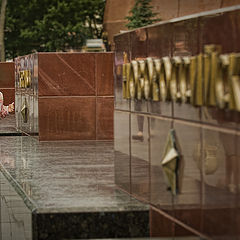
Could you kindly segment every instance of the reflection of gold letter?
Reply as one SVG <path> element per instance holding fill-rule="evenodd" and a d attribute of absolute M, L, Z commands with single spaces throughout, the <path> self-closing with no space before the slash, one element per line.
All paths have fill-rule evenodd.
<path fill-rule="evenodd" d="M 131 65 L 130 63 L 126 63 L 126 77 L 127 81 L 126 86 L 126 98 L 129 99 L 130 97 L 130 85 L 131 71 Z"/>
<path fill-rule="evenodd" d="M 172 66 L 171 61 L 169 57 L 162 57 L 163 65 L 161 69 L 160 84 L 160 91 L 162 100 L 171 100 L 170 85 L 171 78 Z M 163 91 L 162 89 L 163 86 Z"/>
<path fill-rule="evenodd" d="M 126 64 L 123 64 L 122 67 L 122 88 L 123 98 L 126 99 L 127 99 L 127 77 L 126 68 Z"/>
<path fill-rule="evenodd" d="M 195 105 L 195 88 L 196 76 L 196 72 L 197 60 L 195 56 L 190 58 L 190 70 L 189 68 L 190 74 L 190 82 L 191 92 L 190 101 L 192 105 Z"/>
<path fill-rule="evenodd" d="M 134 94 L 131 94 L 131 98 L 134 99 L 136 96 L 137 93 L 137 99 L 141 100 L 139 99 L 141 99 L 141 95 L 138 95 L 138 83 L 139 75 L 138 62 L 134 60 L 130 63 L 132 63 L 133 75 L 134 80 L 130 82 L 130 92 L 131 92 Z M 134 88 L 134 93 L 133 93 L 133 89 L 131 88 Z"/>
<path fill-rule="evenodd" d="M 189 103 L 190 101 L 191 92 L 190 77 L 190 57 L 183 57 L 183 64 L 184 62 L 183 68 L 182 75 L 180 79 L 180 89 L 182 96 L 182 100 L 185 104 L 185 102 Z"/>
<path fill-rule="evenodd" d="M 181 100 L 181 94 L 179 90 L 179 79 L 182 73 L 182 61 L 180 57 L 174 57 L 173 60 L 172 67 L 172 71 L 170 83 L 170 89 L 171 99 L 175 101 L 177 101 Z"/>
<path fill-rule="evenodd" d="M 195 105 L 198 106 L 202 106 L 203 104 L 203 87 L 202 89 L 203 81 L 203 63 L 202 58 L 203 58 L 202 54 L 199 54 L 197 58 L 197 73 L 195 87 L 196 88 L 194 92 L 195 94 Z"/>
<path fill-rule="evenodd" d="M 229 104 L 229 108 L 235 110 L 240 111 L 240 78 L 239 80 L 240 72 L 240 54 L 231 54 L 230 57 L 230 65 L 229 70 L 231 77 L 230 75 L 229 82 L 229 87 L 230 97 Z"/>
<path fill-rule="evenodd" d="M 159 93 L 159 77 L 160 73 L 161 63 L 160 59 L 154 59 L 154 67 L 153 84 L 152 94 L 153 96 L 153 101 L 158 101 L 160 100 Z"/>

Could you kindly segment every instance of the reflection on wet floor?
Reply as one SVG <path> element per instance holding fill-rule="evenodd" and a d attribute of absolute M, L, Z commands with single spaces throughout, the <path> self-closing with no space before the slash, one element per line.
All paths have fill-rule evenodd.
<path fill-rule="evenodd" d="M 22 199 L 16 192 L 13 188 L 5 178 L 1 172 L 0 177 L 0 189 L 1 203 L 0 220 L 1 231 L 0 240 L 13 240 L 15 239 L 20 240 L 30 240 L 32 236 L 32 230 L 31 211 L 27 208 Z"/>

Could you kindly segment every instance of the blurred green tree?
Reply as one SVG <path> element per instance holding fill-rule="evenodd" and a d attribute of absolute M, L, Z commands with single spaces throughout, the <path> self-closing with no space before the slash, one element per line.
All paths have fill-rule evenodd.
<path fill-rule="evenodd" d="M 35 51 L 67 51 L 70 49 L 79 49 L 84 43 L 86 38 L 97 38 L 101 36 L 104 9 L 105 5 L 105 0 L 70 0 L 43 0 L 39 1 L 35 0 L 11 0 L 8 5 L 6 14 L 5 37 L 6 52 L 7 58 L 13 58 L 17 56 L 28 54 Z"/>
<path fill-rule="evenodd" d="M 152 10 L 153 7 L 150 5 L 151 1 L 152 0 L 136 0 L 135 3 L 135 4 L 131 10 L 130 11 L 130 16 L 128 16 L 125 18 L 129 21 L 126 25 L 127 28 L 129 29 L 133 29 L 145 26 L 161 20 L 162 19 L 156 18 L 157 13 L 153 13 Z"/>

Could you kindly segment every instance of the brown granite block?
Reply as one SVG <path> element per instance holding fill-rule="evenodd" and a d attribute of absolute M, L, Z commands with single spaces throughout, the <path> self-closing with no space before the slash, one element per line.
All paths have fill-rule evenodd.
<path fill-rule="evenodd" d="M 11 102 L 15 102 L 15 89 L 13 88 L 0 88 L 0 92 L 2 92 L 4 97 L 4 105 L 7 105 L 13 103 Z"/>
<path fill-rule="evenodd" d="M 202 209 L 200 208 L 197 209 L 193 208 L 194 209 L 188 208 L 190 209 L 185 208 L 184 209 L 180 209 L 174 210 L 175 216 L 176 218 L 185 224 L 193 229 L 198 231 L 201 232 L 202 228 Z M 194 234 L 188 230 L 177 224 L 175 224 L 175 236 L 191 236 Z"/>
<path fill-rule="evenodd" d="M 148 36 L 147 49 L 148 47 L 148 56 L 151 57 L 155 57 L 159 58 L 172 55 L 172 51 L 173 31 L 173 25 L 169 23 L 164 24 L 150 27 L 147 28 Z"/>
<path fill-rule="evenodd" d="M 96 77 L 97 95 L 100 96 L 113 96 L 114 94 L 114 87 L 113 68 L 113 53 L 96 53 Z"/>
<path fill-rule="evenodd" d="M 65 53 L 38 53 L 38 70 L 39 76 L 38 80 L 39 92 L 39 96 L 88 96 L 95 95 L 95 53 L 71 53 L 73 54 Z"/>
<path fill-rule="evenodd" d="M 236 146 L 237 137 L 234 131 L 219 131 L 213 128 L 203 128 L 202 132 L 203 140 L 203 152 L 205 155 L 205 159 L 203 159 L 203 163 L 205 162 L 203 170 L 204 184 L 203 201 L 203 229 L 204 233 L 210 235 L 212 239 L 217 239 L 221 237 L 225 239 L 235 239 L 233 237 L 237 230 L 236 225 L 237 202 L 238 196 L 238 162 Z M 212 166 L 213 171 L 209 171 L 207 166 Z"/>
<path fill-rule="evenodd" d="M 141 29 L 137 29 L 134 31 L 130 32 L 131 46 L 131 60 L 133 60 L 137 58 L 146 58 L 148 54 L 147 51 L 147 30 L 143 28 L 139 28 Z"/>
<path fill-rule="evenodd" d="M 95 97 L 49 97 L 47 98 L 39 98 L 39 140 L 92 140 L 96 139 L 96 121 L 95 116 L 96 112 Z"/>
<path fill-rule="evenodd" d="M 114 98 L 112 97 L 99 97 L 97 98 L 96 113 L 96 139 L 99 140 L 112 140 L 113 138 L 113 120 L 114 102 Z"/>
<path fill-rule="evenodd" d="M 174 198 L 174 207 L 175 217 L 179 220 L 193 228 L 199 231 L 201 230 L 201 217 L 202 195 L 202 174 L 201 176 L 202 168 L 201 139 L 201 126 L 196 124 L 189 124 L 182 122 L 174 121 L 174 128 L 176 132 L 176 138 L 179 145 L 179 151 L 182 157 L 180 164 L 180 168 L 181 169 L 179 176 L 179 192 Z M 194 217 L 191 220 L 191 212 Z"/>
<path fill-rule="evenodd" d="M 226 12 L 221 14 L 217 13 L 218 14 L 207 15 L 199 18 L 200 24 L 199 32 L 200 32 L 199 38 L 200 46 L 200 51 L 202 52 L 204 48 L 204 45 L 209 44 L 216 44 L 220 45 L 222 49 L 222 53 L 240 52 L 240 47 L 238 42 L 240 35 L 240 28 L 239 24 L 240 18 L 239 10 L 234 11 Z"/>
<path fill-rule="evenodd" d="M 173 237 L 174 235 L 174 222 L 172 222 L 172 221 L 161 214 L 153 209 L 154 208 L 150 208 L 150 237 Z"/>
<path fill-rule="evenodd" d="M 160 208 L 164 211 L 171 211 L 173 214 L 173 197 L 172 193 L 168 189 L 168 187 L 161 164 L 163 156 L 165 146 L 169 131 L 171 128 L 172 121 L 159 119 L 160 118 L 156 118 L 150 117 L 150 154 L 151 158 L 150 165 L 150 176 L 151 180 L 150 182 L 151 186 L 150 190 L 150 200 L 151 204 Z"/>
<path fill-rule="evenodd" d="M 195 1 L 189 0 L 180 0 L 179 3 L 179 16 L 183 16 L 188 15 L 205 11 L 217 9 L 221 7 L 221 0 L 193 0 Z"/>
<path fill-rule="evenodd" d="M 132 193 L 138 197 L 146 201 L 150 201 L 150 178 L 149 171 L 150 173 L 149 158 L 149 136 L 148 121 L 148 117 L 137 114 L 131 114 L 131 185 Z M 137 135 L 139 131 L 143 131 L 143 137 L 139 138 Z"/>
<path fill-rule="evenodd" d="M 223 1 L 222 6 L 222 7 L 226 7 L 230 6 L 239 5 L 240 4 L 240 0 L 223 0 L 222 3 Z"/>
<path fill-rule="evenodd" d="M 0 65 L 0 88 L 14 88 L 15 86 L 15 82 L 14 84 L 15 79 L 14 64 L 13 62 L 1 62 Z"/>
<path fill-rule="evenodd" d="M 193 56 L 198 54 L 199 53 L 198 42 L 198 21 L 197 17 L 192 19 L 188 19 L 184 21 L 174 22 L 173 25 L 173 33 L 174 31 L 173 38 L 173 56 L 179 56 L 183 57 L 188 56 Z M 198 107 L 193 106 L 190 104 L 181 103 L 181 104 L 174 102 L 174 108 L 173 106 L 174 111 L 173 114 L 175 118 L 179 118 L 193 120 L 200 122 L 200 108 Z"/>
<path fill-rule="evenodd" d="M 130 193 L 130 135 L 129 137 L 130 131 L 130 114 L 127 112 L 115 111 L 114 114 L 114 141 L 115 159 L 114 163 L 115 175 L 115 183 L 121 188 Z"/>
<path fill-rule="evenodd" d="M 127 61 L 130 62 L 130 33 L 126 33 L 121 35 L 115 36 L 114 40 L 116 45 L 115 56 L 115 76 L 114 85 L 115 105 L 115 109 L 124 110 L 130 110 L 130 100 L 123 99 L 122 86 L 122 65 L 124 61 L 124 52 L 127 56 Z"/>
<path fill-rule="evenodd" d="M 178 10 L 179 0 L 160 0 L 162 1 L 156 0 L 152 0 L 151 3 L 151 4 L 154 8 L 153 7 L 153 12 L 157 13 L 158 15 L 156 16 L 162 20 L 166 20 L 178 17 Z"/>
<path fill-rule="evenodd" d="M 151 57 L 155 58 L 159 58 L 172 55 L 172 51 L 173 31 L 172 24 L 168 23 L 167 24 L 161 25 L 156 26 L 147 28 L 148 36 L 148 41 L 147 45 L 148 51 L 148 56 Z M 172 102 L 165 102 L 161 101 L 161 102 L 148 101 L 148 112 L 153 113 L 158 115 L 162 115 L 171 117 L 172 115 Z"/>

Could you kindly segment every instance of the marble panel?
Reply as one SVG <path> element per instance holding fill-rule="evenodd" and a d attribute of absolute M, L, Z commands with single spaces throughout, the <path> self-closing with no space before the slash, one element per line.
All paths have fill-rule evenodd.
<path fill-rule="evenodd" d="M 115 36 L 114 40 L 115 42 L 116 47 L 115 54 L 115 80 L 114 84 L 115 104 L 115 109 L 124 110 L 130 110 L 130 100 L 124 99 L 123 100 L 122 85 L 122 80 L 123 82 L 122 75 L 122 65 L 124 62 L 124 55 L 125 53 L 127 57 L 127 61 L 130 62 L 130 57 L 131 59 L 130 52 L 130 35 L 129 33 L 125 33 L 120 35 Z"/>
<path fill-rule="evenodd" d="M 96 91 L 95 86 L 95 53 L 71 53 L 73 54 L 65 53 L 38 53 L 38 86 L 39 96 L 88 96 L 95 95 Z"/>
<path fill-rule="evenodd" d="M 150 155 L 151 159 L 150 164 L 150 179 L 151 177 L 150 200 L 151 204 L 172 215 L 173 215 L 173 198 L 172 193 L 168 189 L 167 183 L 165 182 L 165 178 L 161 163 L 162 161 L 165 146 L 169 131 L 171 129 L 172 121 L 170 120 L 156 118 L 150 117 Z"/>
<path fill-rule="evenodd" d="M 220 130 L 209 128 L 203 128 L 202 130 L 203 160 L 203 178 L 204 182 L 203 189 L 203 232 L 211 237 L 211 239 L 235 239 L 236 229 L 236 214 L 238 186 L 238 160 L 236 154 L 236 135 L 234 131 Z"/>
<path fill-rule="evenodd" d="M 174 207 L 175 217 L 179 220 L 185 223 L 191 227 L 199 231 L 201 230 L 201 215 L 202 193 L 202 181 L 201 166 L 202 162 L 201 145 L 201 126 L 196 124 L 190 124 L 186 122 L 174 121 L 174 128 L 176 132 L 176 138 L 179 145 L 179 151 L 182 156 L 179 168 L 180 169 L 179 180 L 179 192 L 174 198 Z"/>
<path fill-rule="evenodd" d="M 12 62 L 1 62 L 0 65 L 0 88 L 14 88 L 15 86 L 15 78 L 14 67 L 14 63 Z"/>
<path fill-rule="evenodd" d="M 114 164 L 115 174 L 115 183 L 121 188 L 122 188 L 129 193 L 130 193 L 130 134 L 130 114 L 127 112 L 114 111 L 114 140 L 115 160 Z"/>
<path fill-rule="evenodd" d="M 39 98 L 39 140 L 75 140 L 79 139 L 90 140 L 96 139 L 96 101 L 94 97 L 48 97 L 44 98 Z"/>
<path fill-rule="evenodd" d="M 113 62 L 114 58 L 113 57 L 113 53 L 96 53 L 96 77 L 97 95 L 100 96 L 113 96 L 114 94 L 114 87 L 113 68 Z"/>
<path fill-rule="evenodd" d="M 114 135 L 113 134 L 113 128 L 114 102 L 114 98 L 112 97 L 99 97 L 97 98 L 96 113 L 96 139 L 99 140 L 112 140 Z"/>
<path fill-rule="evenodd" d="M 150 178 L 149 173 L 150 169 L 149 162 L 149 121 L 148 117 L 142 115 L 136 114 L 131 114 L 131 171 L 131 192 L 138 197 L 143 199 L 149 202 L 150 188 L 149 190 Z"/>

